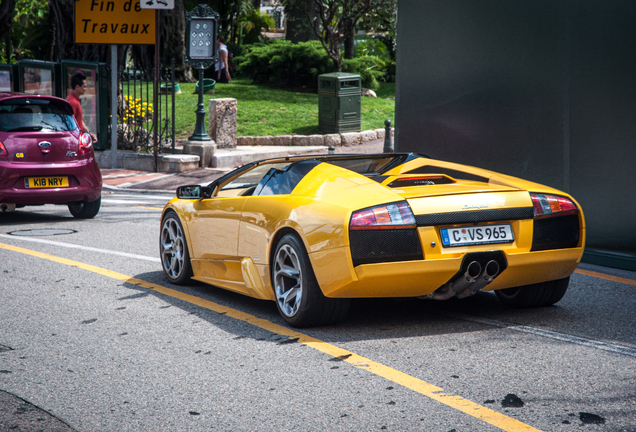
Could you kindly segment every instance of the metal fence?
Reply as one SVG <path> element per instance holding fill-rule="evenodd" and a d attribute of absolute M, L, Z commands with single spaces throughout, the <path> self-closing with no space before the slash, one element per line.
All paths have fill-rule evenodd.
<path fill-rule="evenodd" d="M 179 86 L 175 82 L 175 64 L 173 59 L 169 68 L 162 68 L 160 72 L 159 91 L 157 99 L 157 106 L 153 106 L 153 96 L 155 75 L 153 69 L 140 69 L 134 62 L 132 68 L 125 68 L 120 76 L 121 96 L 118 100 L 118 149 L 131 150 L 142 152 L 153 152 L 154 144 L 153 136 L 155 124 L 153 120 L 155 109 L 157 113 L 157 127 L 158 141 L 157 151 L 161 153 L 173 153 L 175 145 L 175 94 Z"/>

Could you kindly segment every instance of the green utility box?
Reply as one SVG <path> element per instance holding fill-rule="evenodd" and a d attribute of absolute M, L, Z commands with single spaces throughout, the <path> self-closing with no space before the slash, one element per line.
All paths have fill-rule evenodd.
<path fill-rule="evenodd" d="M 324 133 L 360 132 L 361 128 L 361 80 L 360 75 L 340 72 L 319 75 L 318 80 L 319 112 L 319 130 Z"/>

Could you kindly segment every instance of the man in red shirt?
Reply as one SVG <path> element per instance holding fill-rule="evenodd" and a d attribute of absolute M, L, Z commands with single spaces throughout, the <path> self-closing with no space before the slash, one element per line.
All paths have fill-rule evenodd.
<path fill-rule="evenodd" d="M 83 113 L 80 98 L 85 93 L 87 88 L 86 76 L 79 72 L 71 77 L 71 87 L 72 91 L 68 95 L 67 99 L 71 105 L 81 131 L 89 133 L 93 142 L 97 142 L 97 136 L 91 132 L 83 121 Z"/>

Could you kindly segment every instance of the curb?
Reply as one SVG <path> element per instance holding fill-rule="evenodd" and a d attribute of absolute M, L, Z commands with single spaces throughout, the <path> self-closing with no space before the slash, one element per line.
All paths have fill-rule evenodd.
<path fill-rule="evenodd" d="M 120 192 L 130 194 L 159 194 L 163 193 L 172 195 L 173 197 L 175 194 L 175 190 L 159 189 L 140 189 L 122 188 L 115 186 L 104 184 L 102 186 L 102 190 L 108 193 L 116 192 Z"/>

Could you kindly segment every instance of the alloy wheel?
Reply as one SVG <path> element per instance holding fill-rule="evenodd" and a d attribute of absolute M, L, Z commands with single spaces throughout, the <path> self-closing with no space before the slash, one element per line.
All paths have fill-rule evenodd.
<path fill-rule="evenodd" d="M 183 271 L 184 267 L 184 259 L 185 241 L 183 232 L 177 221 L 171 217 L 166 218 L 161 231 L 161 257 L 164 270 L 169 277 L 175 279 L 179 277 Z"/>
<path fill-rule="evenodd" d="M 276 300 L 279 306 L 280 311 L 287 317 L 293 317 L 298 311 L 303 294 L 303 281 L 301 264 L 296 250 L 290 244 L 284 244 L 278 250 L 275 258 L 274 267 L 274 279 Z"/>

